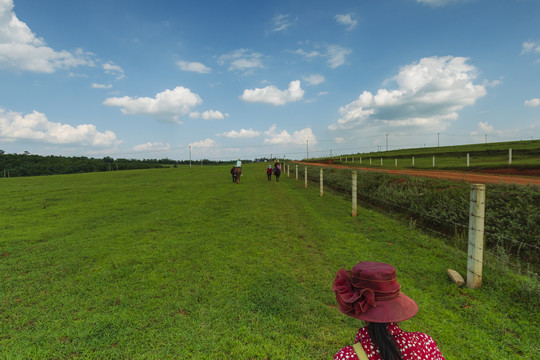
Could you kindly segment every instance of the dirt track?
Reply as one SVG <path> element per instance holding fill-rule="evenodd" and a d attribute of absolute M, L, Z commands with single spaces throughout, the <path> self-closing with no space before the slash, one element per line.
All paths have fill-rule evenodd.
<path fill-rule="evenodd" d="M 413 176 L 428 177 L 460 181 L 464 181 L 470 183 L 485 183 L 506 184 L 529 185 L 533 185 L 540 186 L 540 177 L 530 177 L 514 175 L 488 174 L 482 174 L 474 172 L 462 172 L 440 171 L 410 170 L 403 170 L 381 169 L 333 164 L 298 162 L 293 163 L 314 166 L 341 169 L 353 169 L 361 171 L 368 171 L 381 172 L 393 174 L 409 175 Z"/>

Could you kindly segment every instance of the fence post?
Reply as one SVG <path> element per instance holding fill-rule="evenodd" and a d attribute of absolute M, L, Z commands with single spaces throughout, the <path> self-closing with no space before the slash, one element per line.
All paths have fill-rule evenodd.
<path fill-rule="evenodd" d="M 396 157 L 395 159 L 395 167 L 399 166 L 398 165 L 398 161 Z"/>
<path fill-rule="evenodd" d="M 360 164 L 362 164 L 362 157 L 360 157 L 360 161 L 359 159 Z"/>
<path fill-rule="evenodd" d="M 320 172 L 320 196 L 323 196 L 323 170 L 321 167 Z"/>
<path fill-rule="evenodd" d="M 469 227 L 468 244 L 467 278 L 467 288 L 477 288 L 481 287 L 482 277 L 483 251 L 484 233 L 485 199 L 485 184 L 471 184 L 470 205 Z"/>
<path fill-rule="evenodd" d="M 356 217 L 357 215 L 357 173 L 358 172 L 354 171 L 352 173 L 352 217 Z"/>
<path fill-rule="evenodd" d="M 307 188 L 308 180 L 307 169 L 307 165 L 305 168 L 305 188 Z"/>
<path fill-rule="evenodd" d="M 467 154 L 467 167 L 469 167 L 470 163 L 470 156 L 468 152 Z"/>
<path fill-rule="evenodd" d="M 298 166 L 296 163 L 296 181 L 298 181 Z"/>
<path fill-rule="evenodd" d="M 372 165 L 372 158 L 370 158 L 370 165 Z"/>
<path fill-rule="evenodd" d="M 509 148 L 508 162 L 510 166 L 512 163 L 512 148 Z"/>
<path fill-rule="evenodd" d="M 432 160 L 433 167 L 435 167 L 435 155 L 434 157 L 433 155 Z"/>
<path fill-rule="evenodd" d="M 288 164 L 287 167 L 287 177 L 290 178 L 290 164 Z"/>
<path fill-rule="evenodd" d="M 414 168 L 415 161 L 414 156 L 412 156 L 412 165 Z"/>
<path fill-rule="evenodd" d="M 381 161 L 381 166 L 383 166 L 383 159 L 381 156 L 380 163 Z"/>

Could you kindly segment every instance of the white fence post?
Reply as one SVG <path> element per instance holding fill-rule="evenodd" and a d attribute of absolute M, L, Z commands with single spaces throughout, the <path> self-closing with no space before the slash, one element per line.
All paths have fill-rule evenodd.
<path fill-rule="evenodd" d="M 512 163 L 512 148 L 509 148 L 508 160 L 508 164 L 511 165 Z"/>
<path fill-rule="evenodd" d="M 357 173 L 358 172 L 354 171 L 352 173 L 352 216 L 355 217 L 357 216 Z"/>
<path fill-rule="evenodd" d="M 362 157 L 360 157 L 360 161 L 359 159 L 360 164 L 362 164 Z"/>
<path fill-rule="evenodd" d="M 469 167 L 470 163 L 470 155 L 471 154 L 467 153 L 467 167 Z"/>
<path fill-rule="evenodd" d="M 307 188 L 308 180 L 307 169 L 307 165 L 305 168 L 305 188 Z"/>
<path fill-rule="evenodd" d="M 370 158 L 370 165 L 372 165 L 372 158 Z"/>
<path fill-rule="evenodd" d="M 287 167 L 287 177 L 290 178 L 290 164 L 288 164 Z"/>
<path fill-rule="evenodd" d="M 478 288 L 481 286 L 482 278 L 483 253 L 484 233 L 485 201 L 485 190 L 486 188 L 484 184 L 471 184 L 470 205 L 469 227 L 468 244 L 467 278 L 467 288 Z"/>
<path fill-rule="evenodd" d="M 433 155 L 432 160 L 433 167 L 435 167 L 435 155 L 434 157 Z"/>
<path fill-rule="evenodd" d="M 414 156 L 412 156 L 412 165 L 414 168 L 415 161 Z"/>
<path fill-rule="evenodd" d="M 296 163 L 296 181 L 298 181 L 298 166 Z"/>
<path fill-rule="evenodd" d="M 323 194 L 323 170 L 321 167 L 320 172 L 320 195 L 322 198 Z"/>
<path fill-rule="evenodd" d="M 398 165 L 398 161 L 396 157 L 395 159 L 395 167 L 399 166 Z"/>

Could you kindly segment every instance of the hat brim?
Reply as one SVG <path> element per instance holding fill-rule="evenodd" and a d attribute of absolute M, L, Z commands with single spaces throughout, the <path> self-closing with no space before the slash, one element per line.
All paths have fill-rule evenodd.
<path fill-rule="evenodd" d="M 377 301 L 376 306 L 370 308 L 366 311 L 361 313 L 356 316 L 350 315 L 356 318 L 369 322 L 381 323 L 398 322 L 407 320 L 413 317 L 418 311 L 418 306 L 416 302 L 406 295 L 400 292 L 399 296 L 394 299 L 385 301 Z"/>

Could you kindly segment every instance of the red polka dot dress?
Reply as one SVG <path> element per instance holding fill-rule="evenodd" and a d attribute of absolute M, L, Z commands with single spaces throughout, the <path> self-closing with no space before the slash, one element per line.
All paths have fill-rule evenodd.
<path fill-rule="evenodd" d="M 418 332 L 406 332 L 401 330 L 396 323 L 389 323 L 388 326 L 389 333 L 393 335 L 401 352 L 404 360 L 445 360 L 433 339 L 429 335 Z M 360 342 L 367 355 L 369 360 L 380 360 L 379 350 L 376 347 L 370 340 L 367 327 L 359 329 L 354 342 Z M 347 346 L 339 351 L 335 356 L 333 360 L 359 360 L 352 346 Z"/>

